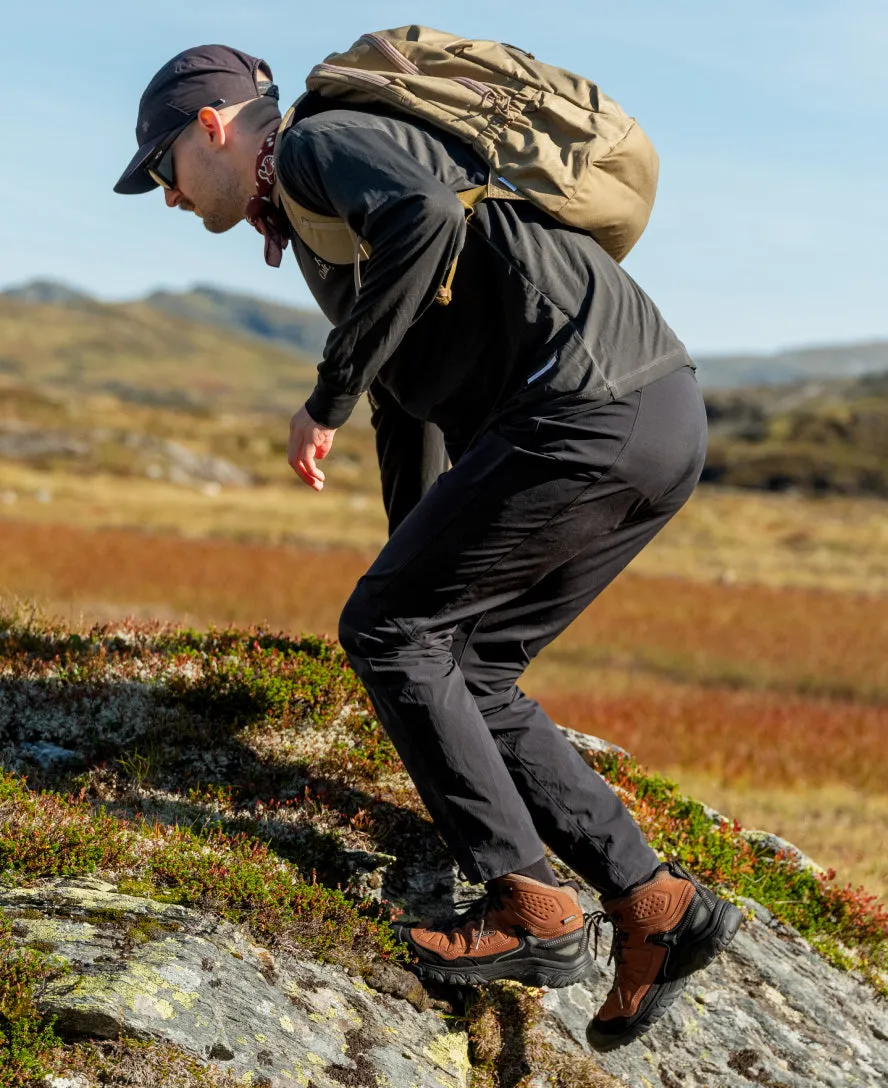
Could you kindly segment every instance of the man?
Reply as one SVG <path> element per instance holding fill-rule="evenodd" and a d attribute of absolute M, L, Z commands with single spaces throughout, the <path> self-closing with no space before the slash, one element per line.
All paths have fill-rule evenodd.
<path fill-rule="evenodd" d="M 276 264 L 290 241 L 309 287 L 332 324 L 314 391 L 290 421 L 289 462 L 308 487 L 324 489 L 323 460 L 363 392 L 371 394 L 392 536 L 343 609 L 339 638 L 443 838 L 469 879 L 486 884 L 486 894 L 463 915 L 397 928 L 425 978 L 470 983 L 506 977 L 537 985 L 568 986 L 591 970 L 587 931 L 574 884 L 559 882 L 545 857 L 544 842 L 601 893 L 605 917 L 614 923 L 616 975 L 611 993 L 589 1027 L 590 1044 L 605 1050 L 637 1038 L 660 1015 L 687 977 L 729 943 L 740 922 L 740 911 L 701 886 L 675 862 L 661 864 L 624 806 L 516 682 L 532 658 L 573 620 L 681 507 L 695 488 L 705 454 L 705 414 L 690 358 L 650 300 L 590 236 L 562 226 L 527 201 L 486 200 L 476 207 L 470 223 L 456 194 L 486 182 L 487 167 L 468 146 L 443 131 L 380 107 L 346 108 L 307 94 L 281 134 L 270 68 L 263 61 L 224 46 L 187 49 L 159 70 L 141 98 L 137 128 L 138 150 L 115 188 L 129 194 L 162 186 L 167 205 L 196 213 L 212 233 L 225 232 L 246 217 L 264 236 L 267 261 Z M 373 255 L 353 266 L 326 261 L 297 236 L 281 207 L 281 191 L 312 215 L 345 222 Z M 426 425 L 440 428 L 452 466 L 423 491 L 421 476 L 437 463 Z M 450 306 L 435 305 L 436 294 L 459 256 Z"/>

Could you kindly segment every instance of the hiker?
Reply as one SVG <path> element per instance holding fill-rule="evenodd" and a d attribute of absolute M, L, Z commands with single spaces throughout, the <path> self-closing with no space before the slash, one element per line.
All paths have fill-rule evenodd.
<path fill-rule="evenodd" d="M 490 168 L 468 144 L 442 128 L 375 101 L 346 105 L 310 91 L 281 123 L 271 71 L 265 61 L 223 46 L 188 49 L 159 69 L 141 98 L 136 131 L 138 150 L 114 188 L 122 194 L 162 187 L 167 206 L 195 213 L 211 233 L 225 232 L 245 218 L 263 235 L 266 262 L 277 266 L 289 244 L 316 302 L 332 324 L 313 392 L 290 420 L 289 464 L 311 489 L 324 490 L 323 460 L 364 392 L 371 400 L 391 536 L 344 606 L 338 636 L 436 826 L 469 881 L 486 884 L 486 893 L 463 914 L 394 928 L 416 957 L 415 971 L 424 979 L 473 984 L 504 978 L 554 987 L 573 984 L 592 972 L 588 933 L 608 920 L 614 925 L 615 984 L 587 1031 L 591 1046 L 610 1050 L 644 1034 L 690 975 L 734 937 L 741 915 L 673 861 L 662 863 L 619 798 L 581 757 L 539 705 L 515 685 L 531 660 L 592 602 L 688 500 L 702 470 L 706 441 L 705 413 L 691 358 L 649 298 L 593 238 L 505 188 L 468 208 L 459 194 L 489 191 Z M 585 920 L 575 883 L 558 881 L 543 843 L 601 894 L 603 911 Z M 334 235 L 345 252 L 332 253 Z"/>

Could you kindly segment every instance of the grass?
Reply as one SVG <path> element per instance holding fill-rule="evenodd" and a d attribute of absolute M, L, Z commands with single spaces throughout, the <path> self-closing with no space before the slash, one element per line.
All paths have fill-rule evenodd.
<path fill-rule="evenodd" d="M 235 342 L 227 345 L 242 384 L 236 397 L 201 390 L 194 373 L 171 356 L 163 358 L 195 396 L 176 408 L 98 393 L 103 362 L 83 362 L 81 379 L 67 384 L 54 372 L 52 385 L 37 387 L 41 367 L 20 364 L 31 384 L 0 375 L 0 428 L 75 438 L 85 447 L 81 455 L 37 455 L 0 461 L 0 513 L 20 521 L 93 529 L 135 527 L 184 536 L 219 536 L 260 544 L 290 543 L 376 549 L 386 540 L 373 438 L 363 400 L 348 426 L 340 429 L 328 464 L 328 483 L 321 497 L 294 483 L 285 455 L 289 415 L 306 391 L 309 372 L 289 356 L 269 356 L 265 363 L 279 376 L 262 388 L 272 397 L 265 411 L 252 410 L 251 381 L 264 373 Z M 702 487 L 662 534 L 634 563 L 636 572 L 700 581 L 878 594 L 888 593 L 888 526 L 883 502 L 873 498 L 819 497 Z M 172 440 L 195 453 L 222 458 L 250 475 L 257 486 L 217 488 L 167 483 L 148 475 L 158 469 L 155 456 L 135 449 L 130 439 Z M 162 383 L 150 336 L 146 346 L 154 388 Z M 33 327 L 26 336 L 65 342 L 61 332 Z M 70 318 L 90 331 L 90 313 L 71 310 Z M 62 366 L 72 366 L 80 347 L 69 347 Z M 274 385 L 296 373 L 298 389 Z M 111 307 L 104 320 L 126 323 Z M 173 320 L 154 314 L 148 322 Z M 31 326 L 38 311 L 27 309 Z M 0 337 L 4 327 L 0 305 Z"/>
<path fill-rule="evenodd" d="M 538 682 L 526 687 L 541 699 L 549 712 L 559 723 L 605 738 L 636 754 L 646 765 L 667 768 L 679 767 L 727 782 L 755 781 L 762 785 L 823 787 L 837 783 L 881 794 L 888 779 L 888 751 L 885 744 L 888 718 L 887 707 L 819 698 L 785 695 L 780 692 L 700 686 L 663 681 L 656 677 L 647 685 L 638 680 L 626 692 L 595 694 L 591 691 L 559 692 Z"/>
<path fill-rule="evenodd" d="M 827 866 L 838 867 L 885 895 L 877 850 L 866 851 L 865 843 L 884 842 L 884 822 L 877 807 L 888 780 L 885 694 L 888 642 L 884 596 L 647 576 L 632 567 L 529 670 L 524 686 L 562 723 L 606 737 L 635 753 L 646 765 L 688 775 L 703 774 L 710 785 L 758 781 L 785 798 L 798 844 Z M 231 540 L 0 521 L 0 592 L 44 601 L 73 628 L 132 615 L 178 622 L 250 624 L 260 617 L 269 627 L 335 634 L 341 607 L 373 553 L 348 549 L 265 545 Z M 817 815 L 828 786 L 844 787 L 874 802 L 858 804 L 859 823 L 844 820 L 848 843 L 820 831 L 828 825 Z M 761 825 L 766 814 L 745 805 L 725 808 Z M 220 501 L 169 488 L 195 505 Z M 304 491 L 306 503 L 326 499 Z"/>
<path fill-rule="evenodd" d="M 619 579 L 563 634 L 547 656 L 551 661 L 569 663 L 579 656 L 582 666 L 626 663 L 667 678 L 702 685 L 827 696 L 863 702 L 888 702 L 888 629 L 884 597 L 748 585 L 727 586 L 660 577 L 637 579 L 626 576 Z"/>
<path fill-rule="evenodd" d="M 625 666 L 654 675 L 711 685 L 832 696 L 864 702 L 888 699 L 888 628 L 883 597 L 750 585 L 725 585 L 629 573 L 621 577 L 553 646 L 544 660 L 583 671 L 594 665 Z M 277 627 L 335 632 L 340 609 L 370 559 L 370 554 L 339 549 L 334 552 L 204 539 L 192 540 L 120 530 L 90 531 L 62 525 L 0 522 L 0 593 L 68 605 L 70 610 L 104 601 L 121 613 L 159 609 L 162 616 L 191 617 L 198 622 L 266 622 Z"/>

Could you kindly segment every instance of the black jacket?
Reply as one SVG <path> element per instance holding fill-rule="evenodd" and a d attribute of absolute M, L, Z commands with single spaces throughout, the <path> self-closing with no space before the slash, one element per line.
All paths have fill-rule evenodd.
<path fill-rule="evenodd" d="M 451 451 L 458 451 L 502 411 L 530 408 L 552 398 L 603 400 L 620 397 L 690 362 L 685 349 L 647 296 L 589 235 L 561 225 L 527 201 L 484 201 L 469 222 L 455 193 L 487 181 L 487 165 L 461 140 L 422 122 L 377 109 L 321 109 L 312 95 L 300 107 L 302 115 L 282 137 L 277 158 L 278 180 L 295 199 L 318 212 L 343 218 L 374 248 L 356 296 L 352 266 L 326 264 L 294 236 L 295 254 L 311 291 L 333 326 L 319 367 L 317 385 L 306 406 L 313 419 L 330 428 L 343 425 L 361 394 L 375 381 L 411 416 L 440 425 Z M 442 307 L 433 300 L 455 256 L 460 255 L 451 305 Z"/>

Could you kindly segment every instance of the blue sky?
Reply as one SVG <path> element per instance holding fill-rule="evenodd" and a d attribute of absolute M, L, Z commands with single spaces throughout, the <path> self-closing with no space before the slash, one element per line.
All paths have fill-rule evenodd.
<path fill-rule="evenodd" d="M 286 101 L 297 97 L 311 65 L 371 29 L 419 22 L 468 36 L 509 40 L 545 60 L 590 76 L 642 122 L 661 154 L 661 185 L 650 227 L 625 266 L 653 297 L 681 337 L 696 351 L 773 350 L 788 345 L 888 338 L 885 255 L 888 245 L 888 153 L 885 135 L 888 106 L 888 7 L 884 0 L 551 0 L 514 3 L 338 0 L 334 3 L 155 0 L 139 7 L 97 0 L 49 0 L 7 6 L 0 46 L 0 288 L 42 275 L 58 278 L 108 299 L 134 297 L 154 288 L 210 283 L 298 304 L 311 301 L 290 255 L 278 271 L 263 265 L 261 239 L 245 223 L 225 236 L 209 236 L 196 218 L 165 208 L 161 195 L 118 197 L 111 188 L 135 147 L 134 126 L 139 95 L 159 65 L 187 46 L 214 41 L 237 46 L 268 60 Z"/>

